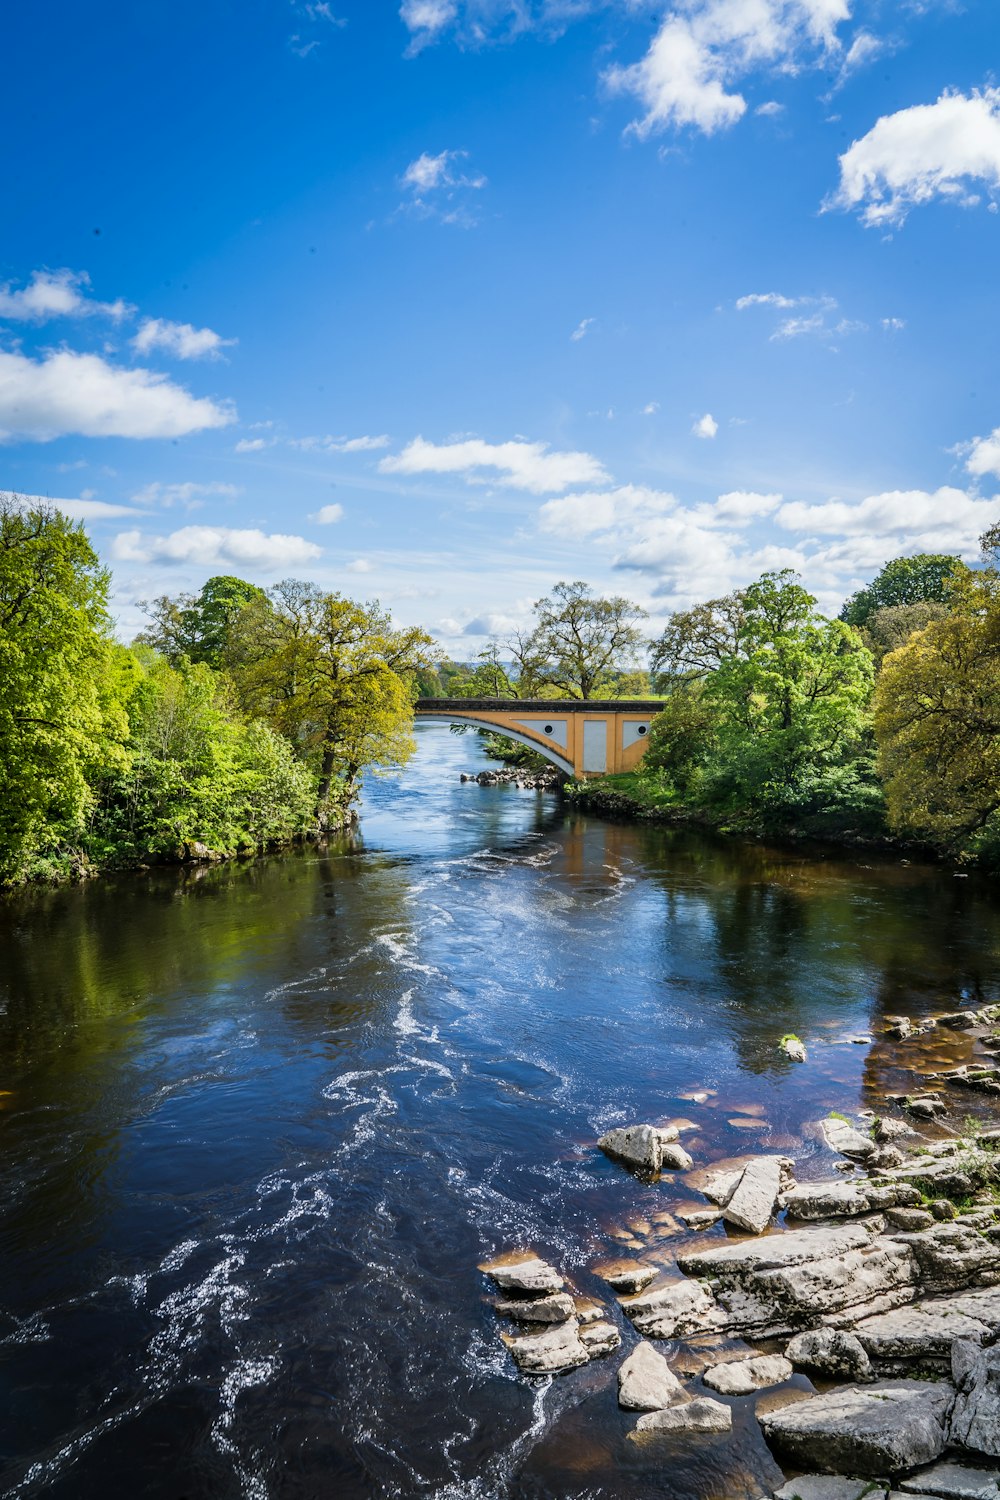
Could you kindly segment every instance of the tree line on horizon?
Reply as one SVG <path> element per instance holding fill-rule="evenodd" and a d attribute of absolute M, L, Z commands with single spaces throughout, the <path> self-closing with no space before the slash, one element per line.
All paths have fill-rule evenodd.
<path fill-rule="evenodd" d="M 249 853 L 343 825 L 366 770 L 401 765 L 412 751 L 412 705 L 419 697 L 661 697 L 639 778 L 652 799 L 727 826 L 776 831 L 904 833 L 954 853 L 986 854 L 1000 848 L 1000 581 L 1000 526 L 984 535 L 984 565 L 973 570 L 949 554 L 894 559 L 831 620 L 791 571 L 767 573 L 748 587 L 671 615 L 658 639 L 645 639 L 642 608 L 622 596 L 603 598 L 582 582 L 560 583 L 535 604 L 532 626 L 465 663 L 449 661 L 420 627 L 399 628 L 377 602 L 360 603 L 307 582 L 285 580 L 266 590 L 232 576 L 211 577 L 197 593 L 160 597 L 145 605 L 149 623 L 129 646 L 115 640 L 108 608 L 109 579 L 84 530 L 54 507 L 0 496 L 0 885 L 210 854 Z M 491 735 L 489 749 L 510 757 L 531 753 Z"/>

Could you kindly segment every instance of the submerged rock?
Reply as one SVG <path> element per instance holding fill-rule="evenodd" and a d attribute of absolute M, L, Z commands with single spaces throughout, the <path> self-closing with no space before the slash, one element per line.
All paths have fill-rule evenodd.
<path fill-rule="evenodd" d="M 786 1358 L 797 1368 L 805 1369 L 827 1377 L 867 1383 L 875 1378 L 869 1357 L 863 1344 L 855 1334 L 845 1330 L 819 1329 L 798 1334 L 788 1344 L 785 1351 Z"/>
<path fill-rule="evenodd" d="M 780 1355 L 761 1355 L 749 1359 L 718 1364 L 705 1372 L 703 1378 L 705 1384 L 725 1395 L 744 1395 L 763 1388 L 782 1384 L 792 1377 L 793 1367 L 788 1359 Z"/>
<path fill-rule="evenodd" d="M 615 1290 L 624 1293 L 635 1293 L 641 1291 L 653 1281 L 659 1273 L 659 1268 L 641 1262 L 621 1260 L 601 1263 L 593 1268 L 595 1274 L 603 1280 Z"/>
<path fill-rule="evenodd" d="M 779 1047 L 791 1060 L 803 1063 L 807 1061 L 807 1053 L 804 1044 L 797 1036 L 790 1034 L 780 1038 Z"/>
<path fill-rule="evenodd" d="M 634 1434 L 648 1432 L 725 1432 L 731 1430 L 732 1424 L 731 1408 L 709 1398 L 697 1398 L 683 1405 L 649 1413 L 639 1419 Z"/>
<path fill-rule="evenodd" d="M 653 1411 L 664 1409 L 687 1401 L 688 1397 L 684 1387 L 671 1370 L 665 1358 L 648 1343 L 642 1341 L 623 1363 L 618 1372 L 618 1400 L 621 1407 L 628 1410 Z"/>
<path fill-rule="evenodd" d="M 932 1462 L 941 1455 L 948 1443 L 948 1421 L 954 1394 L 949 1384 L 900 1380 L 844 1388 L 761 1415 L 760 1421 L 769 1442 L 788 1460 L 835 1473 L 852 1472 L 864 1475 L 883 1476 Z"/>

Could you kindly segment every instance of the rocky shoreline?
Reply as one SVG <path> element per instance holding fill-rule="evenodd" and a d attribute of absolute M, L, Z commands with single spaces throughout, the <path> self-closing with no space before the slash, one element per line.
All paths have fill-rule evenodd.
<path fill-rule="evenodd" d="M 537 770 L 521 767 L 490 769 L 475 773 L 461 773 L 459 780 L 463 783 L 473 783 L 486 787 L 505 785 L 523 789 L 558 790 L 565 783 L 565 776 L 554 766 Z"/>
<path fill-rule="evenodd" d="M 879 1493 L 889 1499 L 1000 1500 L 1000 1390 L 1000 1128 L 967 1120 L 961 1133 L 942 1134 L 943 1120 L 966 1088 L 999 1094 L 1000 1006 L 946 1013 L 921 1025 L 889 1017 L 885 1035 L 904 1044 L 936 1028 L 967 1033 L 977 1054 L 971 1063 L 923 1078 L 935 1087 L 887 1096 L 885 1112 L 829 1116 L 815 1123 L 822 1177 L 800 1181 L 791 1155 L 757 1154 L 697 1166 L 681 1143 L 691 1120 L 621 1125 L 595 1144 L 621 1168 L 664 1190 L 662 1207 L 615 1236 L 623 1252 L 573 1280 L 530 1247 L 517 1247 L 480 1264 L 494 1286 L 504 1345 L 525 1377 L 561 1375 L 632 1345 L 617 1371 L 619 1407 L 639 1414 L 627 1441 L 694 1443 L 730 1431 L 738 1404 L 750 1403 L 768 1447 L 787 1478 L 772 1491 L 777 1500 L 856 1500 Z"/>

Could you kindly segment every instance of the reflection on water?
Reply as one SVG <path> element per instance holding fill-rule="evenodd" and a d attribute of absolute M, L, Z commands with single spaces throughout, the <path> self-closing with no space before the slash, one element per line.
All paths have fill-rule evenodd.
<path fill-rule="evenodd" d="M 853 1108 L 907 1075 L 905 1055 L 880 1038 L 883 1016 L 995 1000 L 1000 909 L 988 884 L 941 871 L 724 843 L 699 836 L 583 820 L 547 794 L 459 784 L 457 774 L 481 759 L 478 743 L 425 727 L 417 759 L 401 779 L 372 782 L 358 839 L 260 864 L 141 875 L 77 890 L 29 893 L 0 905 L 0 1172 L 5 1210 L 0 1228 L 0 1490 L 7 1495 L 197 1497 L 711 1497 L 761 1494 L 776 1475 L 746 1402 L 731 1437 L 675 1451 L 625 1442 L 633 1420 L 617 1412 L 613 1359 L 534 1387 L 518 1379 L 500 1345 L 476 1262 L 511 1243 L 535 1245 L 592 1290 L 588 1267 L 609 1250 L 608 1230 L 663 1206 L 668 1186 L 642 1186 L 593 1152 L 596 1134 L 621 1120 L 688 1114 L 699 1127 L 684 1142 L 700 1162 L 763 1146 L 815 1150 L 802 1127 L 831 1108 Z M 811 1062 L 796 1068 L 774 1046 L 786 1030 L 806 1040 Z M 879 1039 L 871 1049 L 849 1041 L 869 1028 Z"/>

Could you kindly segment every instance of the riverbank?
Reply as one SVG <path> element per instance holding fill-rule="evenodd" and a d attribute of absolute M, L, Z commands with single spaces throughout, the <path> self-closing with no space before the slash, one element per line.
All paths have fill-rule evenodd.
<path fill-rule="evenodd" d="M 915 840 L 897 837 L 881 826 L 859 826 L 857 816 L 835 812 L 806 817 L 794 824 L 770 824 L 756 814 L 719 813 L 679 802 L 673 792 L 654 778 L 637 773 L 626 773 L 588 781 L 564 783 L 564 793 L 573 806 L 586 813 L 603 818 L 705 830 L 725 835 L 778 842 L 823 844 L 842 849 L 866 849 L 934 863 L 947 859 L 942 851 Z M 966 856 L 961 863 L 976 863 Z"/>
<path fill-rule="evenodd" d="M 881 1111 L 832 1112 L 812 1125 L 813 1150 L 804 1154 L 756 1154 L 698 1163 L 681 1142 L 699 1138 L 698 1114 L 712 1090 L 687 1096 L 694 1118 L 620 1125 L 589 1146 L 656 1191 L 645 1211 L 609 1234 L 606 1250 L 583 1272 L 549 1263 L 535 1246 L 518 1246 L 479 1265 L 500 1295 L 494 1303 L 504 1346 L 525 1377 L 563 1375 L 617 1354 L 633 1330 L 640 1337 L 615 1370 L 618 1407 L 634 1421 L 625 1438 L 653 1456 L 729 1442 L 735 1427 L 757 1424 L 776 1462 L 767 1487 L 776 1500 L 852 1500 L 900 1492 L 933 1500 L 993 1500 L 1000 1495 L 1000 1471 L 982 1466 L 1000 1457 L 1000 1131 L 995 1120 L 966 1114 L 960 1134 L 947 1125 L 965 1099 L 992 1106 L 1000 1092 L 1000 1005 L 944 1013 L 915 1025 L 906 1016 L 888 1017 L 881 1043 L 896 1050 L 917 1082 L 909 1092 L 887 1092 Z M 928 1047 L 966 1060 L 939 1070 L 927 1069 Z"/>

